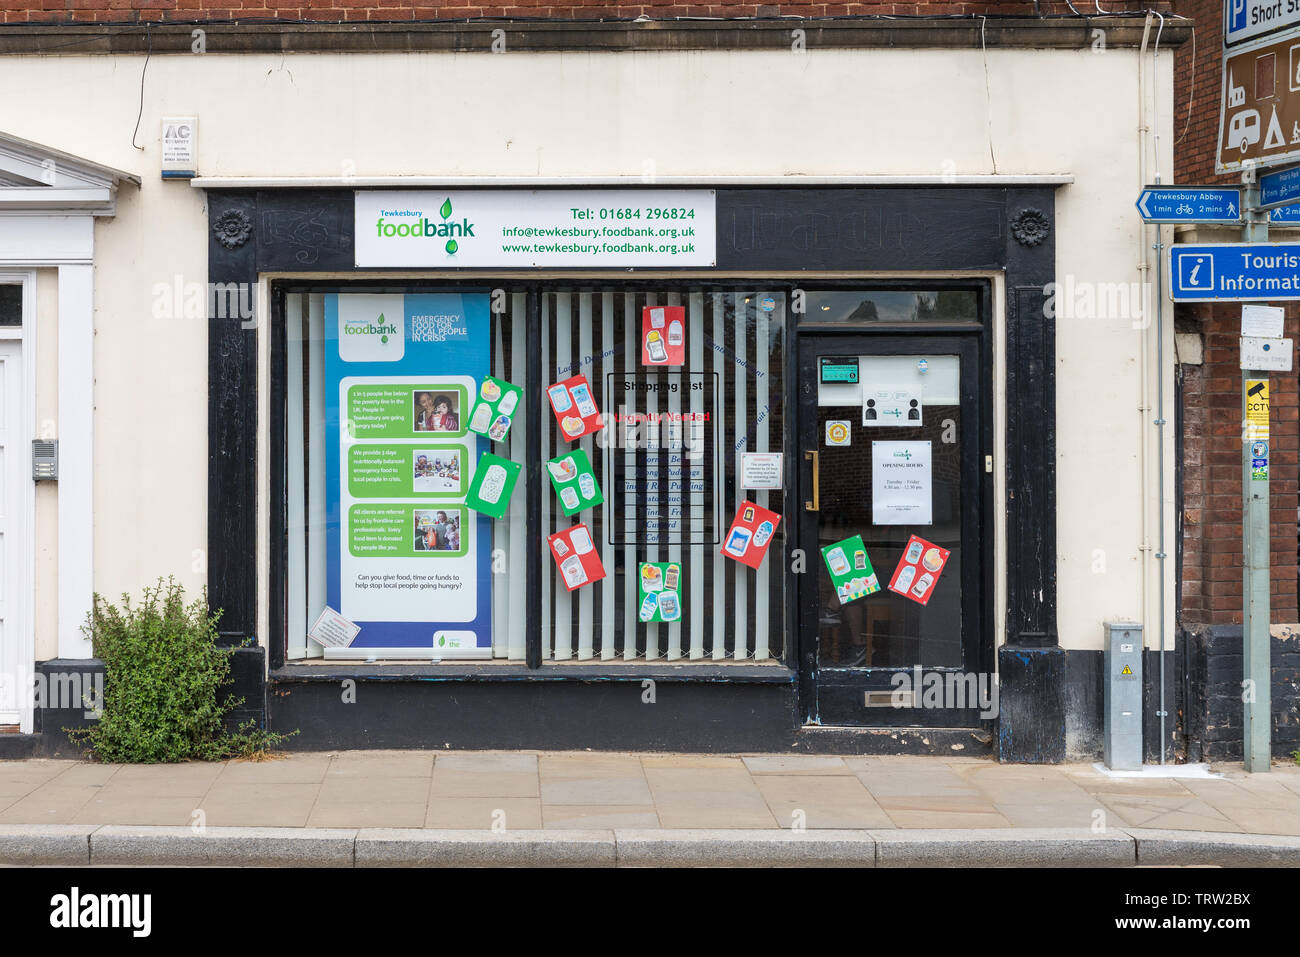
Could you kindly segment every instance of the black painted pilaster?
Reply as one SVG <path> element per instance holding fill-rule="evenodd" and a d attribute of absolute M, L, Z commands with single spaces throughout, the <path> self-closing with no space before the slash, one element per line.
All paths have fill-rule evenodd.
<path fill-rule="evenodd" d="M 257 218 L 255 195 L 245 192 L 209 192 L 209 289 L 215 292 L 209 296 L 208 442 L 209 450 L 208 513 L 208 599 L 211 608 L 223 612 L 218 626 L 225 641 L 235 645 L 254 633 L 256 622 L 256 548 L 257 322 L 266 318 L 246 319 L 229 306 L 244 296 L 244 302 L 255 306 L 253 291 L 257 280 L 255 231 Z M 236 284 L 234 293 L 214 294 L 220 284 Z"/>
<path fill-rule="evenodd" d="M 1045 308 L 1055 276 L 1054 196 L 1050 189 L 1011 189 L 1006 192 L 1006 402 L 1007 642 L 999 651 L 1000 694 L 999 753 L 1002 761 L 1038 763 L 1060 762 L 1065 754 L 1065 654 L 1059 647 L 1056 622 L 1055 369 L 1055 323 Z"/>

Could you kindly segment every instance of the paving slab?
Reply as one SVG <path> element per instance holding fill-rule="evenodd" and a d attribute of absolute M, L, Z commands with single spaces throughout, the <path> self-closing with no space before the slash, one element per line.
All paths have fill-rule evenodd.
<path fill-rule="evenodd" d="M 96 865 L 199 866 L 261 866 L 352 867 L 356 833 L 354 829 L 207 827 L 201 830 L 188 827 L 136 827 L 111 825 L 98 828 L 90 835 L 90 864 Z"/>
<path fill-rule="evenodd" d="M 435 754 L 425 751 L 406 751 L 379 750 L 375 751 L 345 751 L 332 754 L 325 777 L 340 777 L 374 778 L 378 777 L 427 778 L 434 772 Z"/>
<path fill-rule="evenodd" d="M 0 813 L 0 824 L 70 824 L 78 812 L 98 794 L 100 789 L 94 786 L 82 786 L 63 787 L 53 784 L 46 784 L 36 788 L 12 803 Z"/>
<path fill-rule="evenodd" d="M 651 768 L 645 771 L 653 796 L 653 802 L 663 826 L 669 828 L 776 828 L 778 824 L 756 783 L 746 770 L 728 768 L 704 769 Z"/>
<path fill-rule="evenodd" d="M 292 754 L 267 760 L 233 760 L 226 762 L 217 780 L 218 784 L 257 783 L 319 783 L 324 777 L 332 763 L 332 755 L 328 753 L 309 752 Z"/>
<path fill-rule="evenodd" d="M 474 770 L 453 765 L 445 765 L 441 760 L 433 771 L 430 794 L 442 797 L 539 797 L 541 785 L 539 775 L 535 768 L 531 770 Z"/>
<path fill-rule="evenodd" d="M 655 829 L 661 825 L 656 809 L 634 806 L 621 806 L 543 805 L 541 810 L 543 827 L 549 829 L 612 829 L 616 828 Z"/>
<path fill-rule="evenodd" d="M 1076 867 L 1133 866 L 1136 860 L 1134 839 L 1121 832 L 1113 831 L 1097 834 L 1086 828 L 1018 828 L 1011 831 L 971 829 L 920 829 L 872 832 L 878 841 L 878 867 L 981 867 L 1026 866 Z"/>
<path fill-rule="evenodd" d="M 423 827 L 444 829 L 474 829 L 489 830 L 495 826 L 507 829 L 533 829 L 542 827 L 542 805 L 538 798 L 498 797 L 434 797 L 429 800 Z"/>
<path fill-rule="evenodd" d="M 742 759 L 747 770 L 754 775 L 778 774 L 785 775 L 849 775 L 854 773 L 839 756 L 802 755 L 766 755 L 764 756 L 747 756 Z"/>
<path fill-rule="evenodd" d="M 894 826 L 892 820 L 856 777 L 835 775 L 815 776 L 797 775 L 764 775 L 754 779 L 778 824 L 783 828 L 805 827 L 809 829 L 844 829 Z"/>
<path fill-rule="evenodd" d="M 317 801 L 328 803 L 359 803 L 372 802 L 379 805 L 389 802 L 406 803 L 425 803 L 430 795 L 431 777 L 355 776 L 335 776 L 331 770 L 322 782 L 317 793 Z"/>
<path fill-rule="evenodd" d="M 744 761 L 741 757 L 704 754 L 648 754 L 640 756 L 642 768 L 744 768 Z"/>
<path fill-rule="evenodd" d="M 31 824 L 0 824 L 0 866 L 57 866 L 84 866 L 90 864 L 89 839 L 96 826 L 67 824 L 53 825 Z"/>
<path fill-rule="evenodd" d="M 168 825 L 179 826 L 193 824 L 200 803 L 198 798 L 143 794 L 133 795 L 107 794 L 102 790 L 73 815 L 73 823 L 96 825 L 118 824 L 129 825 Z"/>
<path fill-rule="evenodd" d="M 615 862 L 614 833 L 607 830 L 571 830 L 562 832 L 538 830 L 494 832 L 488 830 L 470 831 L 448 830 L 362 829 L 356 834 L 355 859 L 357 867 L 492 867 L 513 866 L 536 867 L 579 867 L 612 866 Z"/>
<path fill-rule="evenodd" d="M 654 801 L 647 780 L 647 772 L 636 755 L 542 755 L 539 759 L 540 792 L 543 803 L 578 805 L 652 805 Z"/>
<path fill-rule="evenodd" d="M 424 802 L 388 802 L 380 803 L 333 802 L 317 801 L 308 815 L 305 826 L 311 828 L 409 827 L 424 827 L 428 808 Z"/>
<path fill-rule="evenodd" d="M 450 771 L 488 773 L 516 773 L 537 775 L 538 771 L 538 755 L 533 752 L 486 751 L 484 752 L 454 752 L 437 755 L 434 771 Z"/>

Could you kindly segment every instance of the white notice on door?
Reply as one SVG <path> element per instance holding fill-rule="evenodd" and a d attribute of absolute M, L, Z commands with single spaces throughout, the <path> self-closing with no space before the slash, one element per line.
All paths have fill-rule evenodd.
<path fill-rule="evenodd" d="M 741 453 L 741 487 L 745 489 L 778 489 L 782 488 L 783 470 L 783 453 Z"/>
<path fill-rule="evenodd" d="M 349 647 L 361 628 L 327 605 L 323 610 L 309 633 L 309 637 L 318 644 L 327 647 Z"/>
<path fill-rule="evenodd" d="M 872 520 L 874 525 L 932 525 L 932 490 L 931 445 L 930 441 L 872 441 Z"/>

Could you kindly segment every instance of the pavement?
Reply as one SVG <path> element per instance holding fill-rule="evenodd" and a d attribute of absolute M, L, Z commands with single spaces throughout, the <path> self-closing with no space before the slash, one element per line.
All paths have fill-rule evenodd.
<path fill-rule="evenodd" d="M 1300 866 L 1300 767 L 1278 761 L 1268 774 L 1246 774 L 1239 765 L 1213 766 L 1214 777 L 1110 776 L 1088 764 L 1006 765 L 974 757 L 667 754 L 592 752 L 343 751 L 285 754 L 268 760 L 160 765 L 116 765 L 57 760 L 0 761 L 0 865 L 295 865 L 340 866 L 612 865 L 1089 866 L 1198 865 Z"/>

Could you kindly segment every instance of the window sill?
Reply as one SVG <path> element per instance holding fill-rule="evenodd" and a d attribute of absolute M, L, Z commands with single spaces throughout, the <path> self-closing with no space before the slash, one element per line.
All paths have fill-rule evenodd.
<path fill-rule="evenodd" d="M 315 664 L 287 664 L 269 671 L 268 680 L 273 683 L 298 682 L 336 682 L 346 679 L 369 682 L 436 681 L 461 682 L 538 682 L 653 681 L 764 684 L 791 684 L 798 674 L 779 662 L 746 664 L 667 662 L 624 664 L 613 662 L 550 662 L 535 670 L 520 663 L 496 664 L 479 661 L 467 661 L 463 663 L 429 663 L 391 664 L 356 662 L 339 662 Z"/>

